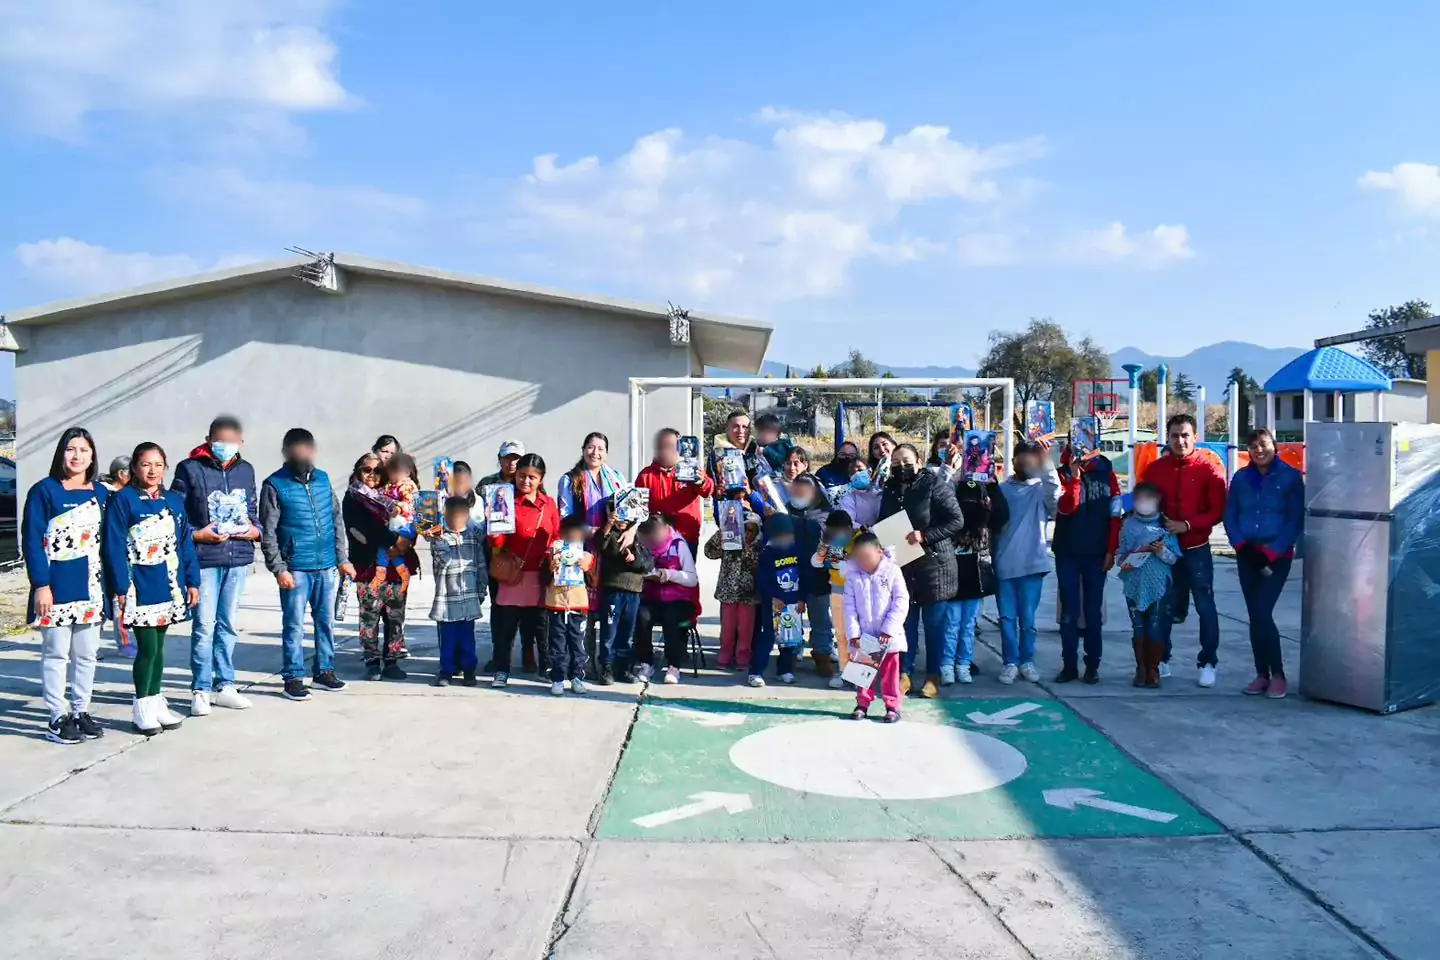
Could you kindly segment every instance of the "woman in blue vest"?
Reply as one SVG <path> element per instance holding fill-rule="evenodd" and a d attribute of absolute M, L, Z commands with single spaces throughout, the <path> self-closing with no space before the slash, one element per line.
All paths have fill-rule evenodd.
<path fill-rule="evenodd" d="M 103 736 L 103 730 L 89 713 L 102 622 L 111 613 L 101 577 L 101 522 L 108 491 L 99 481 L 94 439 L 83 427 L 65 429 L 56 446 L 49 474 L 31 487 L 26 496 L 22 524 L 22 553 L 31 588 L 27 619 L 42 635 L 42 692 L 49 716 L 45 737 L 55 743 L 71 744 Z"/>
<path fill-rule="evenodd" d="M 348 560 L 348 541 L 341 515 L 341 506 L 326 473 L 315 466 L 316 449 L 313 434 L 304 428 L 291 428 L 281 442 L 285 464 L 263 482 L 260 501 L 261 546 L 267 569 L 277 577 L 282 611 L 283 696 L 294 701 L 307 701 L 311 695 L 305 684 L 304 619 L 308 607 L 315 633 L 315 654 L 311 682 L 324 690 L 339 691 L 347 685 L 334 674 L 333 606 L 341 574 L 354 580 L 356 572 Z"/>
<path fill-rule="evenodd" d="M 1274 610 L 1288 578 L 1304 523 L 1304 475 L 1277 457 L 1273 434 L 1263 428 L 1252 431 L 1247 440 L 1251 463 L 1234 474 L 1226 503 L 1223 526 L 1236 552 L 1237 574 L 1247 609 L 1256 677 L 1242 692 L 1281 700 L 1288 692 L 1283 664 L 1279 631 L 1274 619 Z"/>
<path fill-rule="evenodd" d="M 167 626 L 189 619 L 191 609 L 200 603 L 200 567 L 182 495 L 163 489 L 167 460 L 164 450 L 156 443 L 141 443 L 131 455 L 131 481 L 111 498 L 106 511 L 103 533 L 103 551 L 107 584 L 125 623 L 131 628 L 138 651 L 132 669 L 135 690 L 132 718 L 134 729 L 148 737 L 179 726 L 183 718 L 171 711 L 161 691 Z"/>

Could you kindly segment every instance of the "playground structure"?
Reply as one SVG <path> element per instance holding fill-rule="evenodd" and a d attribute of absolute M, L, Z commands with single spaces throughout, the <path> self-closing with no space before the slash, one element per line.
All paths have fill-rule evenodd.
<path fill-rule="evenodd" d="M 1014 382 L 1009 378 L 739 378 L 664 377 L 660 378 L 629 378 L 630 476 L 636 476 L 643 465 L 643 451 L 648 449 L 643 397 L 647 389 L 686 388 L 693 390 L 736 388 L 755 390 L 799 389 L 840 391 L 850 393 L 860 390 L 876 390 L 876 401 L 844 401 L 841 405 L 867 406 L 873 402 L 876 406 L 877 424 L 884 406 L 949 406 L 956 401 L 945 400 L 913 401 L 883 404 L 878 391 L 889 389 L 940 390 L 959 394 L 965 391 L 984 391 L 987 399 L 985 406 L 987 412 L 995 392 L 1002 393 L 1002 423 L 1013 424 L 1015 416 Z M 1003 430 L 999 439 L 1001 445 L 999 471 L 1008 469 L 1013 451 L 1014 430 Z M 686 429 L 687 435 L 698 435 L 696 403 L 687 404 L 688 415 Z M 837 423 L 836 446 L 844 440 Z"/>
<path fill-rule="evenodd" d="M 883 430 L 882 418 L 884 410 L 900 408 L 948 409 L 963 401 L 944 397 L 935 397 L 931 399 L 887 402 L 883 400 L 882 391 L 877 388 L 875 400 L 842 400 L 837 403 L 834 415 L 834 445 L 837 450 L 847 439 L 848 413 L 856 409 L 874 409 L 874 432 Z M 994 395 L 1001 387 L 986 388 L 984 403 L 976 411 L 977 423 L 981 429 L 990 429 L 989 418 Z M 925 439 L 927 448 L 932 440 L 931 425 L 927 420 Z"/>

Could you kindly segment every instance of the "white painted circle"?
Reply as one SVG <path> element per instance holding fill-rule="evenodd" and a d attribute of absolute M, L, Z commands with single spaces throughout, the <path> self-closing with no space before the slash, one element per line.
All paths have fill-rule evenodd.
<path fill-rule="evenodd" d="M 751 776 L 797 791 L 847 798 L 894 800 L 924 800 L 978 793 L 1004 785 L 1026 772 L 1027 760 L 1019 750 L 994 737 L 944 725 L 911 722 L 887 723 L 834 719 L 776 725 L 743 738 L 732 746 L 729 755 L 732 763 Z"/>

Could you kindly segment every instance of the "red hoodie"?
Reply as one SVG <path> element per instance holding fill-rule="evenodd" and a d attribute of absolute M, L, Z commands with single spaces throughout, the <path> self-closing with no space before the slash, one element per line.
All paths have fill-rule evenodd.
<path fill-rule="evenodd" d="M 703 500 L 714 494 L 714 483 L 702 469 L 699 483 L 678 483 L 675 477 L 675 469 L 663 467 L 654 462 L 639 472 L 634 484 L 649 491 L 649 511 L 669 516 L 677 533 L 690 544 L 698 543 L 701 533 Z"/>
<path fill-rule="evenodd" d="M 1223 521 L 1227 494 L 1226 480 L 1219 467 L 1209 458 L 1196 453 L 1183 458 L 1167 452 L 1147 468 L 1142 479 L 1155 485 L 1162 493 L 1161 509 L 1167 519 L 1183 521 L 1189 524 L 1189 529 L 1178 537 L 1181 547 L 1187 550 L 1208 543 L 1212 529 Z"/>

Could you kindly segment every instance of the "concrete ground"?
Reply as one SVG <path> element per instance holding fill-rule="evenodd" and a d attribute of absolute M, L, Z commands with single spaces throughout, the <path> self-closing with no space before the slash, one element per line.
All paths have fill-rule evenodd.
<path fill-rule="evenodd" d="M 597 827 L 644 701 L 814 700 L 818 709 L 843 713 L 852 700 L 823 688 L 806 668 L 800 686 L 750 690 L 713 671 L 675 687 L 610 687 L 585 698 L 555 699 L 530 679 L 502 690 L 429 687 L 437 646 L 422 579 L 412 597 L 408 682 L 364 683 L 352 620 L 342 626 L 338 668 L 351 687 L 295 704 L 278 697 L 277 592 L 269 576 L 255 575 L 242 603 L 243 634 L 235 657 L 254 709 L 193 719 L 149 742 L 129 731 L 129 664 L 110 649 L 100 667 L 94 711 L 109 728 L 105 739 L 67 748 L 43 741 L 36 638 L 25 634 L 0 642 L 0 920 L 5 956 L 513 958 L 820 958 L 879 955 L 901 958 L 1435 958 L 1440 918 L 1432 871 L 1440 850 L 1440 711 L 1428 708 L 1384 718 L 1297 697 L 1275 703 L 1238 694 L 1251 675 L 1244 612 L 1230 564 L 1216 563 L 1223 629 L 1220 685 L 1208 691 L 1194 685 L 1195 621 L 1176 628 L 1176 676 L 1162 692 L 1131 689 L 1126 617 L 1112 582 L 1101 685 L 996 684 L 998 630 L 986 625 L 975 684 L 945 690 L 946 697 L 1057 699 L 1219 827 L 1207 836 L 1030 836 L 985 840 L 690 842 L 597 839 Z M 188 645 L 180 628 L 170 644 L 165 685 L 177 712 L 188 704 Z M 1291 674 L 1298 677 L 1299 571 L 1279 609 Z M 1039 661 L 1048 679 L 1059 665 L 1051 593 L 1046 594 Z"/>

